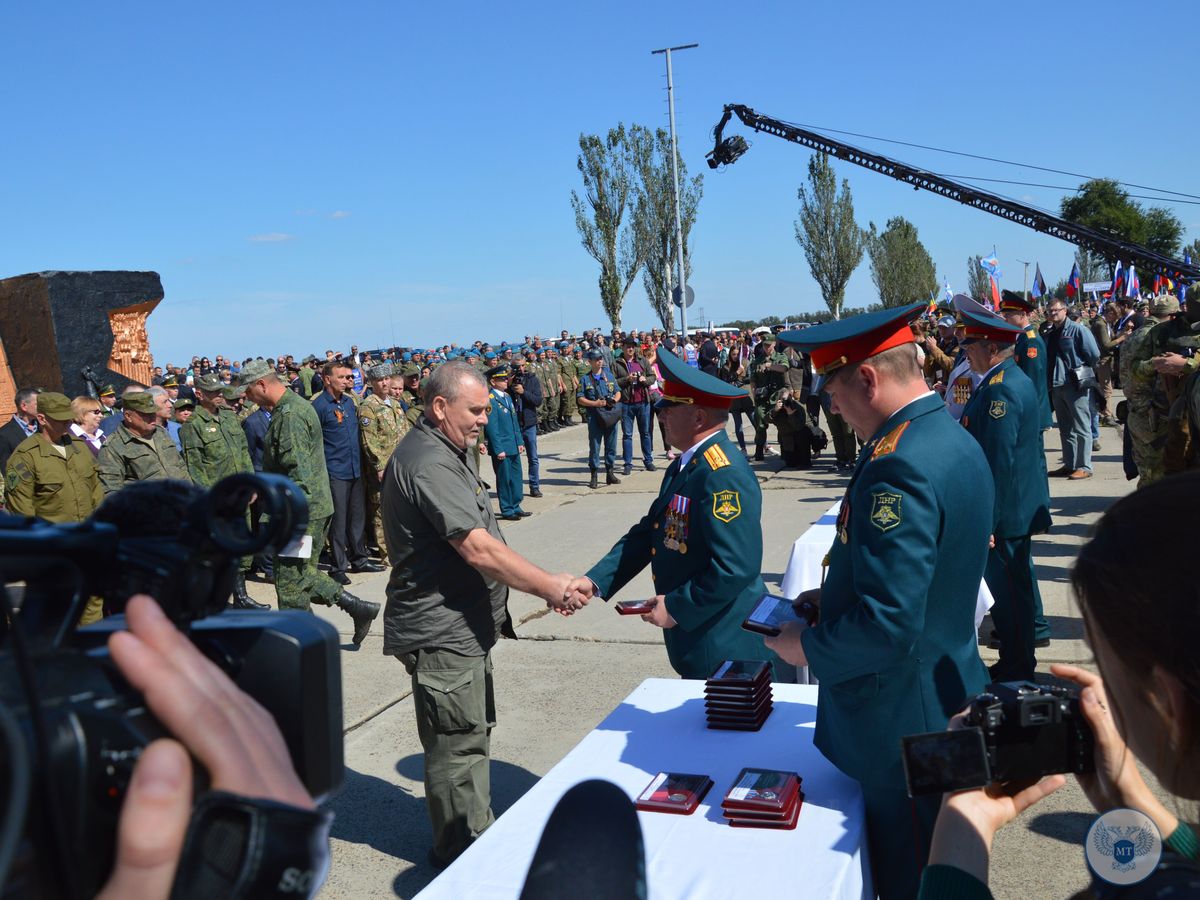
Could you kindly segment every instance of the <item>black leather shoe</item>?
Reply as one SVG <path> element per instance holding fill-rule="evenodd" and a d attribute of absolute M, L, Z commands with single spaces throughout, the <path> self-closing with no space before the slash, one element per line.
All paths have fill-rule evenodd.
<path fill-rule="evenodd" d="M 331 578 L 340 584 L 345 585 L 349 585 L 352 581 L 345 572 L 335 570 L 331 570 L 329 574 Z"/>
<path fill-rule="evenodd" d="M 645 467 L 646 471 L 652 471 L 650 472 L 656 471 L 656 467 L 654 463 L 650 462 L 651 463 L 646 463 Z"/>
<path fill-rule="evenodd" d="M 385 571 L 386 567 L 380 564 L 368 560 L 364 562 L 350 567 L 350 572 L 355 573 L 377 573 Z"/>
<path fill-rule="evenodd" d="M 518 518 L 526 518 L 531 516 L 532 514 L 524 510 L 520 510 L 517 514 Z"/>
<path fill-rule="evenodd" d="M 521 517 L 518 513 L 513 515 L 503 515 L 499 516 L 499 519 L 505 521 L 521 521 Z"/>
<path fill-rule="evenodd" d="M 362 642 L 368 634 L 372 623 L 377 616 L 380 608 L 378 603 L 363 600 L 348 592 L 342 590 L 336 600 L 336 605 L 352 617 L 354 625 L 354 631 L 352 641 L 357 648 Z"/>
<path fill-rule="evenodd" d="M 542 491 L 535 489 L 530 491 L 529 496 L 533 498 L 539 499 L 543 497 Z"/>
<path fill-rule="evenodd" d="M 593 471 L 590 476 L 589 489 L 598 489 L 598 477 L 597 472 Z"/>
<path fill-rule="evenodd" d="M 606 485 L 614 485 L 622 483 L 613 470 L 609 469 L 606 473 Z"/>

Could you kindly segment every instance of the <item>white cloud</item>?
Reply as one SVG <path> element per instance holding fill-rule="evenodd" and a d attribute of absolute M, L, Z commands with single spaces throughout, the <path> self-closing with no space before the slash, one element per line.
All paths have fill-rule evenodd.
<path fill-rule="evenodd" d="M 330 214 L 330 218 L 335 219 L 343 219 L 348 217 L 352 214 L 348 211 L 344 210 L 337 210 Z"/>
<path fill-rule="evenodd" d="M 294 239 L 294 235 L 280 232 L 272 232 L 249 236 L 247 240 L 251 242 L 263 242 L 268 243 L 289 241 Z"/>

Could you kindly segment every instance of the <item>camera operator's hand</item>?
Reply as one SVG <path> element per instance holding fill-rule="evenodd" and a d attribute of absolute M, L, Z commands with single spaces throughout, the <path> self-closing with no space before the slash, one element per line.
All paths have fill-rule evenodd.
<path fill-rule="evenodd" d="M 1099 675 L 1072 665 L 1051 664 L 1051 672 L 1056 676 L 1075 683 L 1080 687 L 1080 707 L 1094 735 L 1095 772 L 1075 776 L 1080 786 L 1097 811 L 1102 813 L 1117 807 L 1127 807 L 1140 810 L 1152 819 L 1165 840 L 1178 826 L 1179 820 L 1161 804 L 1149 789 L 1141 775 L 1134 757 L 1116 727 L 1109 705 L 1104 684 Z"/>
<path fill-rule="evenodd" d="M 988 866 L 995 832 L 1031 806 L 1066 784 L 1064 775 L 1052 775 L 1031 784 L 992 784 L 985 788 L 950 793 L 944 796 L 933 834 L 928 864 L 951 865 L 968 873 L 986 884 L 988 879 Z M 948 730 L 962 729 L 965 712 L 951 718 Z"/>
<path fill-rule="evenodd" d="M 249 797 L 269 799 L 310 810 L 315 806 L 291 764 L 289 752 L 274 720 L 264 708 L 240 689 L 169 621 L 152 598 L 140 594 L 129 601 L 126 612 L 129 631 L 115 633 L 108 641 L 113 662 L 133 687 L 144 695 L 149 709 L 178 740 L 162 739 L 147 746 L 136 765 L 120 816 L 115 867 L 100 896 L 107 899 L 168 897 L 192 810 L 192 773 L 188 750 L 207 768 L 213 789 Z"/>

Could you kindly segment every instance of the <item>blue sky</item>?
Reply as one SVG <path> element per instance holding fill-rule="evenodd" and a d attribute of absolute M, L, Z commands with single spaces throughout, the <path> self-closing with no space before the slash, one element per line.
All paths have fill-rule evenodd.
<path fill-rule="evenodd" d="M 579 133 L 604 131 L 619 121 L 666 126 L 665 77 L 657 46 L 700 42 L 674 58 L 681 151 L 692 172 L 705 171 L 704 197 L 694 233 L 694 313 L 716 321 L 823 308 L 792 229 L 809 152 L 769 136 L 752 136 L 752 151 L 734 167 L 710 174 L 702 160 L 724 103 L 739 102 L 788 121 L 846 129 L 1199 194 L 1192 152 L 1198 137 L 1184 50 L 1170 51 L 1170 34 L 1195 34 L 1200 8 L 1193 2 L 1156 2 L 1153 16 L 1129 16 L 1126 3 L 1007 3 L 990 14 L 963 3 L 450 4 L 273 2 L 4 4 L 0 17 L 5 46 L 4 139 L 0 151 L 0 277 L 48 269 L 153 269 L 162 275 L 166 298 L 150 319 L 151 346 L 159 363 L 198 354 L 239 356 L 359 346 L 505 339 L 605 323 L 596 288 L 597 266 L 579 245 L 570 205 Z M 1070 271 L 1072 246 L 843 163 L 838 176 L 849 178 L 861 225 L 902 214 L 916 224 L 942 276 L 963 288 L 968 255 L 997 250 L 1008 287 L 1021 288 L 1022 260 L 1038 261 L 1051 284 Z M 1076 186 L 1078 180 L 861 140 L 861 145 L 943 173 Z M 625 327 L 655 324 L 638 280 L 625 301 Z M 1063 191 L 1000 185 L 997 190 L 1055 210 Z M 848 285 L 848 306 L 874 302 L 866 261 Z M 1179 206 L 1190 239 L 1200 235 L 1200 206 Z M 1161 138 L 1137 130 L 1156 123 L 1175 123 Z"/>

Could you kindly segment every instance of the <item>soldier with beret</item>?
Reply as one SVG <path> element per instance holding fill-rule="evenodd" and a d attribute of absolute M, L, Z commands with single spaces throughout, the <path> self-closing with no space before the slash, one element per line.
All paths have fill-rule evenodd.
<path fill-rule="evenodd" d="M 123 397 L 123 420 L 102 447 L 97 458 L 99 481 L 106 495 L 113 493 L 128 483 L 153 479 L 175 478 L 187 481 L 191 480 L 179 451 L 165 430 L 158 426 L 160 411 L 154 396 L 146 391 L 134 391 Z"/>
<path fill-rule="evenodd" d="M 821 685 L 814 742 L 825 756 L 862 786 L 874 886 L 883 898 L 916 896 L 940 797 L 908 798 L 900 750 L 902 736 L 940 730 L 989 680 L 978 652 L 973 603 L 985 570 L 994 506 L 993 479 L 980 445 L 946 413 L 942 399 L 928 389 L 918 362 L 911 323 L 926 309 L 923 302 L 784 333 L 782 339 L 808 354 L 836 413 L 841 414 L 865 443 L 842 501 L 823 586 L 802 596 L 820 608 L 815 625 L 790 624 L 766 643 L 790 664 L 809 666 Z"/>
<path fill-rule="evenodd" d="M 993 545 L 988 554 L 985 578 L 995 601 L 991 614 L 1000 644 L 1000 659 L 990 672 L 993 681 L 1033 680 L 1035 669 L 1036 618 L 1042 605 L 1032 558 L 1032 535 L 1046 532 L 1050 525 L 1049 498 L 1037 389 L 1013 359 L 1015 342 L 1025 331 L 990 313 L 964 312 L 963 344 L 973 370 L 983 377 L 959 420 L 979 443 L 992 471 L 995 493 L 991 530 Z"/>
<path fill-rule="evenodd" d="M 489 385 L 487 419 L 484 431 L 484 441 L 495 472 L 501 520 L 516 521 L 531 515 L 520 507 L 523 496 L 523 480 L 520 456 L 524 451 L 522 432 L 514 402 L 508 393 L 511 372 L 507 362 L 488 369 L 486 376 Z"/>
<path fill-rule="evenodd" d="M 740 626 L 765 593 L 762 572 L 761 488 L 746 459 L 729 438 L 725 429 L 730 404 L 744 391 L 689 366 L 670 352 L 658 356 L 662 394 L 656 405 L 671 445 L 682 451 L 665 472 L 659 494 L 646 513 L 586 575 L 596 596 L 610 599 L 648 564 L 655 589 L 653 609 L 642 618 L 661 629 L 671 666 L 684 678 L 706 678 L 725 659 L 772 659 L 758 636 Z"/>
<path fill-rule="evenodd" d="M 195 379 L 195 388 L 199 404 L 189 420 L 180 427 L 183 459 L 193 482 L 205 488 L 211 488 L 222 479 L 237 474 L 248 474 L 254 471 L 244 431 L 235 414 L 224 406 L 223 385 L 215 373 L 209 372 Z M 231 604 L 236 608 L 266 609 L 270 606 L 253 601 L 246 592 L 245 578 L 251 567 L 252 557 L 243 557 L 240 561 Z M 193 401 L 179 401 L 178 406 Z"/>
<path fill-rule="evenodd" d="M 352 595 L 317 566 L 324 545 L 329 521 L 333 513 L 333 504 L 324 455 L 321 423 L 312 405 L 287 388 L 272 368 L 263 361 L 255 360 L 243 367 L 238 376 L 238 388 L 254 403 L 272 413 L 263 446 L 263 472 L 287 476 L 302 490 L 308 503 L 308 523 L 305 542 L 277 553 L 274 568 L 278 608 L 310 610 L 311 604 L 336 605 L 352 618 L 354 629 L 352 640 L 356 647 L 361 645 L 379 611 L 379 605 Z"/>

